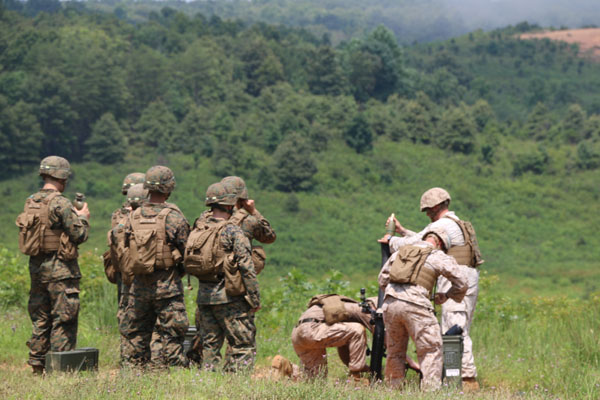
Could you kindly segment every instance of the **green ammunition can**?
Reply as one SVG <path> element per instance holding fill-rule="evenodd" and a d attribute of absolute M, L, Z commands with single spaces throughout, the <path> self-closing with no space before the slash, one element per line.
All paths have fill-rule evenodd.
<path fill-rule="evenodd" d="M 71 351 L 59 352 L 48 352 L 46 355 L 45 364 L 45 368 L 48 373 L 56 371 L 65 372 L 76 372 L 86 370 L 97 370 L 98 366 L 99 350 L 95 348 L 82 348 Z"/>
<path fill-rule="evenodd" d="M 443 368 L 442 379 L 444 383 L 451 387 L 462 387 L 461 371 L 463 348 L 463 339 L 462 335 L 443 335 Z"/>

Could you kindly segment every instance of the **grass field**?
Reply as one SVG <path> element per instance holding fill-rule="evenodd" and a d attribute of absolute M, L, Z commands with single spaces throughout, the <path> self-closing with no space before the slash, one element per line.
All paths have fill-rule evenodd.
<path fill-rule="evenodd" d="M 98 373 L 84 373 L 77 375 L 54 374 L 44 378 L 34 377 L 26 365 L 27 351 L 25 344 L 30 334 L 30 323 L 24 307 L 4 307 L 5 318 L 0 321 L 0 379 L 4 382 L 0 389 L 0 397 L 5 398 L 199 398 L 240 399 L 253 398 L 378 399 L 402 397 L 433 399 L 471 398 L 476 399 L 596 399 L 600 397 L 600 318 L 600 295 L 586 300 L 558 296 L 513 300 L 497 287 L 498 277 L 484 273 L 481 282 L 481 292 L 472 334 L 482 391 L 476 394 L 467 394 L 447 388 L 435 394 L 420 394 L 416 388 L 417 376 L 409 373 L 409 385 L 405 391 L 397 392 L 380 385 L 373 387 L 356 387 L 347 381 L 346 372 L 334 352 L 329 352 L 330 374 L 326 382 L 303 383 L 273 382 L 244 375 L 235 376 L 199 371 L 195 369 L 143 373 L 119 370 L 119 340 L 116 322 L 116 287 L 104 281 L 98 253 L 82 257 L 82 270 L 86 279 L 82 280 L 82 309 L 80 315 L 78 347 L 92 346 L 100 349 L 100 365 Z M 258 339 L 258 371 L 268 367 L 268 357 L 280 354 L 298 363 L 289 339 L 293 326 L 313 293 L 335 292 L 358 297 L 359 286 L 344 279 L 339 272 L 329 271 L 318 280 L 309 278 L 297 269 L 278 279 L 261 277 L 263 308 L 257 315 Z M 194 292 L 186 292 L 187 314 L 193 315 Z M 375 294 L 375 272 L 366 278 L 368 294 Z M 11 265 L 10 252 L 1 251 L 0 260 L 5 265 Z M 24 302 L 25 284 L 17 302 Z"/>

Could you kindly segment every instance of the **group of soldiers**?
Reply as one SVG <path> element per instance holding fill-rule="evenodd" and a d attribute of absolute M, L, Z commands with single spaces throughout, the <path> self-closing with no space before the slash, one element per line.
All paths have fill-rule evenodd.
<path fill-rule="evenodd" d="M 109 249 L 104 255 L 106 277 L 118 286 L 118 313 L 122 366 L 143 367 L 188 366 L 190 362 L 213 371 L 221 362 L 221 347 L 227 341 L 223 370 L 232 372 L 253 367 L 256 354 L 256 330 L 254 315 L 261 307 L 257 275 L 264 267 L 265 251 L 252 242 L 273 243 L 277 237 L 269 223 L 256 208 L 241 177 L 231 176 L 207 187 L 205 200 L 206 210 L 190 226 L 180 209 L 167 201 L 175 186 L 175 176 L 167 166 L 153 166 L 145 173 L 133 173 L 126 176 L 121 190 L 127 201 L 112 214 L 108 239 Z M 478 293 L 478 265 L 482 262 L 471 225 L 462 221 L 449 209 L 450 195 L 442 188 L 433 188 L 422 194 L 421 208 L 433 222 L 418 233 L 407 230 L 394 218 L 388 221 L 400 236 L 387 235 L 378 241 L 388 245 L 393 253 L 380 272 L 379 283 L 385 295 L 383 305 L 370 298 L 370 306 L 382 310 L 386 329 L 387 363 L 385 373 L 386 383 L 398 388 L 404 380 L 406 365 L 421 372 L 423 389 L 436 389 L 441 385 L 442 363 L 442 332 L 454 325 L 462 327 L 464 340 L 462 367 L 463 384 L 474 390 L 478 387 L 469 333 Z M 27 199 L 24 211 L 17 219 L 20 250 L 30 256 L 31 288 L 28 309 L 33 325 L 32 337 L 27 343 L 30 349 L 29 362 L 35 374 L 44 372 L 44 355 L 49 351 L 67 351 L 75 349 L 79 306 L 79 281 L 81 276 L 77 262 L 77 246 L 88 238 L 90 214 L 86 202 L 75 207 L 62 195 L 71 172 L 68 160 L 51 155 L 42 160 L 39 170 L 44 182 L 42 189 Z M 355 300 L 334 294 L 314 296 L 292 332 L 292 344 L 301 362 L 300 368 L 279 355 L 273 358 L 272 368 L 280 376 L 313 378 L 327 374 L 326 347 L 335 347 L 354 378 L 359 379 L 368 371 L 366 330 L 372 330 L 370 317 Z M 196 301 L 195 323 L 197 332 L 186 355 L 182 345 L 189 325 L 184 299 L 183 277 L 186 273 L 198 277 L 199 284 Z M 406 356 L 409 336 L 416 344 L 418 364 Z M 437 322 L 430 299 L 442 305 L 442 327 Z"/>

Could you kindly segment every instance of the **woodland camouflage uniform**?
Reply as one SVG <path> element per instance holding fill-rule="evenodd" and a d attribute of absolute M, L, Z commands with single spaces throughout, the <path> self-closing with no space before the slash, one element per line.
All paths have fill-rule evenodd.
<path fill-rule="evenodd" d="M 202 355 L 204 365 L 213 369 L 221 360 L 220 350 L 226 338 L 230 349 L 227 353 L 224 367 L 225 371 L 232 372 L 242 368 L 253 368 L 256 352 L 256 328 L 254 320 L 254 314 L 251 310 L 260 307 L 259 287 L 251 257 L 251 247 L 248 239 L 240 228 L 232 224 L 227 224 L 220 232 L 220 244 L 226 253 L 233 255 L 233 262 L 237 264 L 246 292 L 243 296 L 229 296 L 225 289 L 225 277 L 223 273 L 218 274 L 218 282 L 212 282 L 199 280 L 197 300 L 198 309 L 196 313 L 196 322 L 203 348 Z M 207 218 L 207 223 L 218 223 L 222 220 L 211 216 Z"/>
<path fill-rule="evenodd" d="M 183 295 L 183 286 L 181 278 L 183 274 L 183 267 L 179 264 L 169 269 L 155 269 L 152 273 L 145 275 L 136 275 L 129 289 L 129 300 L 123 304 L 124 309 L 120 323 L 120 331 L 124 338 L 123 358 L 126 365 L 144 365 L 150 361 L 150 343 L 153 332 L 156 328 L 162 343 L 162 362 L 168 365 L 187 366 L 187 360 L 183 353 L 183 340 L 188 327 L 188 322 Z M 183 214 L 167 203 L 154 203 L 146 202 L 139 208 L 143 218 L 156 217 L 163 209 L 171 208 L 165 220 L 166 242 L 171 249 L 176 249 L 183 255 L 189 232 L 189 225 Z M 168 194 L 174 188 L 175 182 L 171 171 L 165 167 L 152 167 L 146 174 L 146 180 L 144 187 L 151 191 L 155 190 Z M 126 231 L 131 230 L 131 218 L 124 223 Z"/>
<path fill-rule="evenodd" d="M 51 252 L 30 256 L 29 267 L 31 282 L 28 310 L 33 326 L 32 338 L 26 343 L 30 349 L 28 364 L 37 367 L 43 367 L 45 363 L 45 354 L 49 351 L 66 351 L 73 350 L 76 345 L 79 305 L 79 282 L 81 275 L 77 259 L 66 261 L 59 259 L 56 252 Z M 88 237 L 89 223 L 85 217 L 77 215 L 69 199 L 60 194 L 50 201 L 48 209 L 48 216 L 51 229 L 66 232 L 71 242 L 77 245 L 86 241 Z M 39 203 L 56 190 L 43 189 L 29 197 Z M 42 166 L 46 160 L 60 157 L 48 157 L 42 161 Z M 67 180 L 68 175 L 58 178 Z"/>

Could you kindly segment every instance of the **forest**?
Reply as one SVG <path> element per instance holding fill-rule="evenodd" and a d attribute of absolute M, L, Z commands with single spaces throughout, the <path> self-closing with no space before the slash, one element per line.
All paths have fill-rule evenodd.
<path fill-rule="evenodd" d="M 541 175 L 550 167 L 547 147 L 574 146 L 565 168 L 577 170 L 596 169 L 599 161 L 597 141 L 600 130 L 600 102 L 595 95 L 600 87 L 597 64 L 578 57 L 577 46 L 543 40 L 519 40 L 517 35 L 540 27 L 524 23 L 486 33 L 479 31 L 443 42 L 400 46 L 392 31 L 381 25 L 363 36 L 333 46 L 325 37 L 317 38 L 306 30 L 197 15 L 190 17 L 169 7 L 150 14 L 147 22 L 133 25 L 112 14 L 90 11 L 81 3 L 66 3 L 58 8 L 31 17 L 6 10 L 2 12 L 0 48 L 1 159 L 3 177 L 15 176 L 36 163 L 43 154 L 59 153 L 75 161 L 87 160 L 110 164 L 140 149 L 151 149 L 158 154 L 193 153 L 194 158 L 210 157 L 215 172 L 247 170 L 248 164 L 263 187 L 268 186 L 287 192 L 309 190 L 316 168 L 310 159 L 327 150 L 327 143 L 339 136 L 358 153 L 369 152 L 377 138 L 431 144 L 445 150 L 479 157 L 483 168 L 498 161 L 502 139 L 527 141 L 533 149 L 509 157 L 514 177 L 528 171 Z M 290 148 L 298 148 L 297 156 L 305 161 L 293 169 L 284 168 Z M 234 145 L 224 149 L 216 144 L 225 141 Z M 297 176 L 281 176 L 284 170 Z"/>

